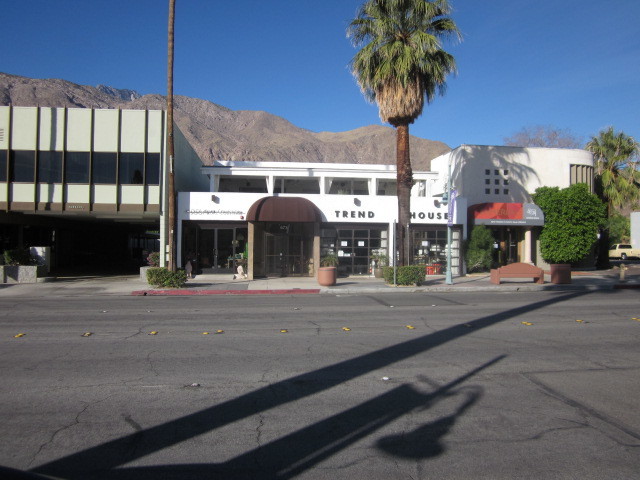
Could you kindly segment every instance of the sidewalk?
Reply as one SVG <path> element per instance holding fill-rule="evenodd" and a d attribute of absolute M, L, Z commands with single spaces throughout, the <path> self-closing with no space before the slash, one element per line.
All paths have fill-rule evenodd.
<path fill-rule="evenodd" d="M 454 277 L 452 286 L 446 284 L 444 275 L 428 276 L 422 286 L 400 286 L 386 285 L 383 280 L 367 276 L 354 276 L 338 279 L 337 284 L 331 287 L 320 287 L 314 277 L 289 277 L 248 280 L 232 280 L 232 274 L 203 274 L 189 280 L 183 289 L 156 289 L 141 281 L 138 275 L 118 276 L 87 276 L 48 278 L 36 284 L 0 284 L 0 297 L 29 296 L 42 296 L 149 295 L 203 295 L 272 294 L 322 294 L 345 295 L 403 292 L 478 292 L 572 290 L 585 290 L 634 288 L 640 290 L 640 264 L 630 265 L 625 274 L 625 281 L 620 281 L 619 268 L 597 271 L 572 271 L 572 284 L 560 285 L 551 284 L 549 274 L 545 275 L 545 284 L 536 284 L 528 280 L 504 280 L 501 285 L 490 284 L 489 274 L 471 274 L 464 277 Z"/>

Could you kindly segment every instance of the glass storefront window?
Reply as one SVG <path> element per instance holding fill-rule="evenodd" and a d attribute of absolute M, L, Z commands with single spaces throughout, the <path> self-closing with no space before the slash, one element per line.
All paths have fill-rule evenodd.
<path fill-rule="evenodd" d="M 387 237 L 387 229 L 378 227 L 352 229 L 344 228 L 337 229 L 333 228 L 322 228 L 321 233 L 321 256 L 333 253 L 337 255 L 339 261 L 338 270 L 341 275 L 369 275 L 371 267 L 371 256 L 376 255 L 386 255 L 388 250 Z"/>

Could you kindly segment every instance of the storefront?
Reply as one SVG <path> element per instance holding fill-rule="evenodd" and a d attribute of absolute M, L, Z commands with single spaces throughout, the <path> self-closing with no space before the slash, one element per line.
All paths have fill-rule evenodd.
<path fill-rule="evenodd" d="M 535 263 L 535 244 L 539 229 L 535 228 L 544 226 L 544 214 L 538 206 L 532 203 L 519 203 L 494 202 L 471 205 L 468 210 L 469 225 L 485 225 L 490 228 L 494 239 L 494 260 L 499 266 L 517 262 Z"/>
<path fill-rule="evenodd" d="M 387 166 L 321 165 L 234 162 L 220 167 L 204 167 L 202 171 L 210 176 L 211 192 L 179 192 L 178 212 L 179 248 L 182 267 L 189 259 L 198 272 L 233 272 L 242 264 L 250 278 L 278 276 L 315 276 L 323 256 L 336 255 L 340 275 L 371 275 L 375 259 L 385 258 L 392 266 L 397 212 L 397 198 L 391 186 L 395 180 L 395 172 Z M 436 174 L 424 173 L 417 176 L 415 193 L 411 199 L 411 223 L 409 227 L 409 259 L 412 264 L 436 265 L 434 273 L 443 273 L 446 267 L 447 231 L 449 209 L 429 194 L 429 177 L 435 178 Z M 460 266 L 462 226 L 458 223 L 453 225 L 452 262 L 454 275 L 462 274 Z M 300 171 L 303 166 L 306 177 L 302 177 Z"/>

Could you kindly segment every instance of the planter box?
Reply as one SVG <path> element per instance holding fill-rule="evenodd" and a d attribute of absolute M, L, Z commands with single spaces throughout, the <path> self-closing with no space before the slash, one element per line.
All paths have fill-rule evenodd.
<path fill-rule="evenodd" d="M 12 284 L 23 283 L 37 283 L 38 273 L 43 269 L 35 265 L 20 265 L 16 266 L 12 265 L 0 266 L 1 273 L 0 274 L 0 279 L 2 283 Z"/>
<path fill-rule="evenodd" d="M 140 281 L 145 282 L 143 283 L 148 283 L 147 276 L 147 271 L 153 267 L 147 266 L 142 266 L 144 267 L 140 267 Z"/>

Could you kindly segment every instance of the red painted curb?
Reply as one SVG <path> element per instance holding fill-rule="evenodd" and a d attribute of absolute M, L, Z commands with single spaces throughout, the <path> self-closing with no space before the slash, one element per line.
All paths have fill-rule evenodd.
<path fill-rule="evenodd" d="M 151 290 L 133 291 L 132 296 L 183 296 L 194 295 L 198 296 L 209 295 L 247 295 L 283 294 L 316 294 L 320 293 L 320 289 L 276 289 L 272 290 Z"/>

